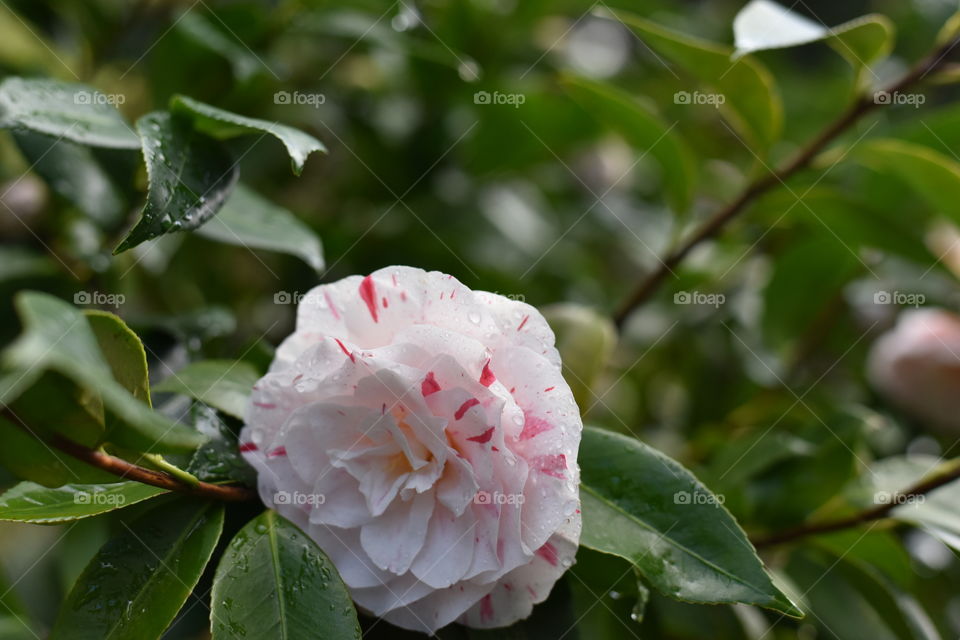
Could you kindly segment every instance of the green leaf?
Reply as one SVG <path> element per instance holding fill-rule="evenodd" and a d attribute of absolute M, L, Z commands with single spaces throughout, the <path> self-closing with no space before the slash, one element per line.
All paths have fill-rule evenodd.
<path fill-rule="evenodd" d="M 733 48 L 703 40 L 673 31 L 628 12 L 603 10 L 603 14 L 613 17 L 635 32 L 643 41 L 659 55 L 675 62 L 700 81 L 725 97 L 725 101 L 719 107 L 733 125 L 754 147 L 765 150 L 780 138 L 784 110 L 772 75 L 760 62 L 748 57 L 731 60 Z"/>
<path fill-rule="evenodd" d="M 580 453 L 583 529 L 581 544 L 595 550 L 619 556 L 632 562 L 654 588 L 666 595 L 691 602 L 714 603 L 742 603 L 758 605 L 792 616 L 801 616 L 799 610 L 774 585 L 742 529 L 714 495 L 678 463 L 635 439 L 593 428 L 585 428 Z"/>
<path fill-rule="evenodd" d="M 195 11 L 191 9 L 184 11 L 174 24 L 177 30 L 188 38 L 194 43 L 222 57 L 228 61 L 236 78 L 242 81 L 249 79 L 266 66 L 248 48 L 229 37 L 222 31 L 215 26 L 199 11 Z"/>
<path fill-rule="evenodd" d="M 867 67 L 888 54 L 892 47 L 894 27 L 889 18 L 878 14 L 865 15 L 832 28 L 794 12 L 770 0 L 751 0 L 737 15 L 734 21 L 736 56 L 762 50 L 791 47 L 817 41 L 824 40 L 842 55 L 856 68 Z"/>
<path fill-rule="evenodd" d="M 219 214 L 197 230 L 199 235 L 227 244 L 287 253 L 301 258 L 315 270 L 320 272 L 325 267 L 321 241 L 311 228 L 299 220 L 289 211 L 270 202 L 242 184 L 238 184 L 224 205 Z"/>
<path fill-rule="evenodd" d="M 859 528 L 840 531 L 814 537 L 811 542 L 829 551 L 835 557 L 865 569 L 875 570 L 881 572 L 901 588 L 911 590 L 918 579 L 909 554 L 898 536 L 891 531 L 877 530 L 865 531 Z"/>
<path fill-rule="evenodd" d="M 851 563 L 806 550 L 792 557 L 788 570 L 803 590 L 811 613 L 811 623 L 817 625 L 827 637 L 914 640 L 932 640 L 940 636 L 930 633 L 935 627 L 917 603 L 905 593 L 901 592 L 872 567 Z"/>
<path fill-rule="evenodd" d="M 136 398 L 150 406 L 149 376 L 145 349 L 140 339 L 126 324 L 123 320 L 114 314 L 99 310 L 89 310 L 83 312 L 97 340 L 100 350 L 110 367 L 113 377 Z"/>
<path fill-rule="evenodd" d="M 324 637 L 334 640 L 350 638 L 359 640 L 361 633 L 355 610 L 350 597 L 333 564 L 308 536 L 291 523 L 272 511 L 266 511 L 246 525 L 232 540 L 217 569 L 211 599 L 213 604 L 211 615 L 214 640 L 230 640 L 242 638 L 283 638 L 289 640 L 316 638 L 321 628 Z"/>
<path fill-rule="evenodd" d="M 50 636 L 51 640 L 140 640 L 160 637 L 187 599 L 203 572 L 222 532 L 223 509 L 208 502 L 189 499 L 180 499 L 150 510 L 131 524 L 124 523 L 120 530 L 92 559 L 65 600 Z"/>
<path fill-rule="evenodd" d="M 131 248 L 147 240 L 172 232 L 195 229 L 215 215 L 223 205 L 238 179 L 239 171 L 235 162 L 221 143 L 192 129 L 189 124 L 164 112 L 155 112 L 138 119 L 136 126 L 143 142 L 143 153 L 148 175 L 148 188 L 147 201 L 139 221 L 115 250 L 115 254 Z"/>
<path fill-rule="evenodd" d="M 10 405 L 10 411 L 18 420 L 43 436 L 57 433 L 87 447 L 96 447 L 102 442 L 105 434 L 105 422 L 102 398 L 96 389 L 76 384 L 72 379 L 54 371 L 43 371 Z"/>
<path fill-rule="evenodd" d="M 542 311 L 555 335 L 557 348 L 561 355 L 565 377 L 573 393 L 582 414 L 587 412 L 595 402 L 592 390 L 597 380 L 608 364 L 617 341 L 616 329 L 608 318 L 587 307 L 573 304 L 561 303 L 545 307 Z"/>
<path fill-rule="evenodd" d="M 795 241 L 775 262 L 772 276 L 763 291 L 764 308 L 762 320 L 763 334 L 770 345 L 777 345 L 798 339 L 806 328 L 811 325 L 840 291 L 843 285 L 855 276 L 863 266 L 851 247 L 844 245 L 843 241 L 829 234 L 820 232 L 811 238 Z"/>
<path fill-rule="evenodd" d="M 130 481 L 105 484 L 68 484 L 55 488 L 48 488 L 32 482 L 21 482 L 0 496 L 0 520 L 40 524 L 53 524 L 90 517 L 125 507 L 167 492 L 165 489 Z"/>
<path fill-rule="evenodd" d="M 77 143 L 27 131 L 14 131 L 13 136 L 18 147 L 33 170 L 59 195 L 72 203 L 92 219 L 104 225 L 110 225 L 119 221 L 125 212 L 125 202 L 122 194 L 95 154 L 95 150 Z"/>
<path fill-rule="evenodd" d="M 47 294 L 36 292 L 22 292 L 15 297 L 14 303 L 25 330 L 20 338 L 3 353 L 4 363 L 23 370 L 31 368 L 51 369 L 65 376 L 84 389 L 99 392 L 105 408 L 114 414 L 121 424 L 107 434 L 109 441 L 136 451 L 169 452 L 192 451 L 204 441 L 203 437 L 183 425 L 173 423 L 139 400 L 114 379 L 109 365 L 100 351 L 97 340 L 86 317 L 72 305 Z"/>
<path fill-rule="evenodd" d="M 25 129 L 90 146 L 125 149 L 136 149 L 140 147 L 140 140 L 121 115 L 110 103 L 109 97 L 85 85 L 44 79 L 31 79 L 12 77 L 0 82 L 0 126 L 13 129 Z"/>
<path fill-rule="evenodd" d="M 299 176 L 309 155 L 314 152 L 325 152 L 326 148 L 319 140 L 297 129 L 274 122 L 242 116 L 195 100 L 186 96 L 178 95 L 172 98 L 170 108 L 172 112 L 192 118 L 196 128 L 215 138 L 223 140 L 242 135 L 258 135 L 269 134 L 280 140 L 289 154 L 294 174 Z"/>
<path fill-rule="evenodd" d="M 600 121 L 617 131 L 634 147 L 652 155 L 661 165 L 664 186 L 670 205 L 678 212 L 687 211 L 693 199 L 697 181 L 695 160 L 692 153 L 685 142 L 673 128 L 665 124 L 658 116 L 628 94 L 607 84 L 575 76 L 565 76 L 561 83 L 583 107 Z"/>
<path fill-rule="evenodd" d="M 194 425 L 197 430 L 208 438 L 207 442 L 197 449 L 186 470 L 204 482 L 239 482 L 251 487 L 256 486 L 257 475 L 255 471 L 244 459 L 240 453 L 237 436 L 226 426 L 214 409 L 201 403 L 195 403 L 191 409 Z"/>
<path fill-rule="evenodd" d="M 883 250 L 923 264 L 935 264 L 937 259 L 926 246 L 923 225 L 918 225 L 916 218 L 904 216 L 901 211 L 872 207 L 854 196 L 836 189 L 821 187 L 815 187 L 807 190 L 798 197 L 786 190 L 778 190 L 765 197 L 755 205 L 756 216 L 762 216 L 773 224 L 791 223 L 799 221 L 814 232 L 822 235 L 824 231 L 855 249 L 870 248 Z"/>
<path fill-rule="evenodd" d="M 243 361 L 210 360 L 192 363 L 153 387 L 155 391 L 180 393 L 205 403 L 239 419 L 243 419 L 249 395 L 260 376 L 253 366 Z"/>
<path fill-rule="evenodd" d="M 853 157 L 863 164 L 877 171 L 894 176 L 906 182 L 929 202 L 939 214 L 946 216 L 955 224 L 960 224 L 960 163 L 941 153 L 920 145 L 893 139 L 875 139 L 866 141 L 855 147 L 852 152 Z"/>

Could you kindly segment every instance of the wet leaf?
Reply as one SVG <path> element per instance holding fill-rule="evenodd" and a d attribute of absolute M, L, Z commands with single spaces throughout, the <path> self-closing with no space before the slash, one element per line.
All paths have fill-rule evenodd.
<path fill-rule="evenodd" d="M 246 525 L 231 542 L 217 569 L 212 594 L 212 628 L 214 640 L 230 640 L 244 638 L 282 638 L 296 640 L 316 638 L 318 629 L 323 629 L 323 637 L 333 640 L 360 638 L 360 629 L 355 610 L 345 586 L 332 563 L 310 538 L 294 525 L 272 511 L 266 511 Z"/>
<path fill-rule="evenodd" d="M 140 139 L 112 104 L 109 97 L 85 85 L 45 79 L 32 79 L 12 77 L 0 82 L 0 125 L 6 128 L 23 129 L 92 146 L 126 149 L 136 149 L 140 147 Z"/>
<path fill-rule="evenodd" d="M 593 428 L 585 428 L 580 453 L 583 523 L 582 546 L 619 556 L 633 563 L 651 586 L 665 595 L 692 602 L 755 604 L 792 616 L 801 616 L 800 612 L 773 583 L 743 531 L 721 502 L 688 471 L 665 455 L 632 438 Z"/>
<path fill-rule="evenodd" d="M 211 137 L 223 140 L 242 135 L 258 135 L 269 134 L 281 141 L 289 154 L 294 174 L 299 176 L 309 155 L 314 152 L 326 151 L 324 145 L 314 137 L 294 128 L 265 120 L 242 116 L 195 100 L 185 96 L 177 95 L 171 101 L 171 111 L 192 118 L 195 127 Z"/>
<path fill-rule="evenodd" d="M 68 484 L 55 488 L 48 488 L 32 482 L 22 482 L 0 495 L 0 520 L 40 524 L 53 524 L 86 518 L 129 506 L 167 492 L 167 490 L 133 481 L 104 484 Z"/>
<path fill-rule="evenodd" d="M 87 566 L 64 602 L 50 636 L 51 640 L 140 640 L 160 637 L 186 601 L 210 559 L 223 528 L 223 507 L 203 501 L 182 498 L 155 508 L 129 524 L 121 523 L 118 533 L 105 544 Z"/>
<path fill-rule="evenodd" d="M 233 159 L 221 143 L 194 130 L 189 123 L 162 112 L 154 112 L 137 120 L 137 129 L 143 142 L 143 153 L 147 168 L 148 184 L 147 201 L 139 221 L 115 250 L 115 254 L 125 251 L 145 241 L 168 233 L 196 229 L 216 214 L 223 205 L 238 179 L 239 171 Z"/>

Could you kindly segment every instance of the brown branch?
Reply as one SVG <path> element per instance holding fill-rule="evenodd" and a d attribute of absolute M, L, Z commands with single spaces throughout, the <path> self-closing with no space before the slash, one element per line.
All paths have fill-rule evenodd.
<path fill-rule="evenodd" d="M 622 328 L 630 314 L 638 307 L 647 301 L 672 271 L 692 250 L 703 242 L 716 236 L 755 199 L 807 167 L 816 156 L 831 142 L 861 118 L 881 105 L 871 94 L 860 97 L 837 118 L 780 168 L 755 179 L 731 202 L 708 218 L 688 239 L 661 259 L 659 264 L 639 285 L 620 306 L 613 317 L 618 328 Z M 948 53 L 959 43 L 960 39 L 952 39 L 938 48 L 916 65 L 899 80 L 883 90 L 892 95 L 910 88 L 942 64 Z"/>
<path fill-rule="evenodd" d="M 248 501 L 256 498 L 256 492 L 243 486 L 220 485 L 203 482 L 195 484 L 187 484 L 165 473 L 141 467 L 120 458 L 98 451 L 86 448 L 60 436 L 56 436 L 47 442 L 48 444 L 78 460 L 125 480 L 130 480 L 178 492 L 224 501 Z"/>
<path fill-rule="evenodd" d="M 55 435 L 48 440 L 42 439 L 8 408 L 2 408 L 0 415 L 39 441 L 91 466 L 116 476 L 123 480 L 130 480 L 169 490 L 218 500 L 235 502 L 252 500 L 257 497 L 254 491 L 243 486 L 219 485 L 203 482 L 187 484 L 169 474 L 141 467 L 120 458 L 82 446 L 60 435 Z"/>
<path fill-rule="evenodd" d="M 890 511 L 916 497 L 921 496 L 960 478 L 960 465 L 956 465 L 953 469 L 933 476 L 904 491 L 891 493 L 889 501 L 876 507 L 837 520 L 803 525 L 780 532 L 757 538 L 752 541 L 755 547 L 759 549 L 794 541 L 805 537 L 833 532 L 857 526 L 887 517 Z"/>

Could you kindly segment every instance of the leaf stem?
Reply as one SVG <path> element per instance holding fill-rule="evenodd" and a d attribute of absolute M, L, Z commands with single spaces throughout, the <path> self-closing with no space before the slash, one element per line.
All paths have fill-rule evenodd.
<path fill-rule="evenodd" d="M 649 300 L 673 269 L 696 247 L 705 241 L 715 237 L 755 199 L 809 166 L 812 160 L 830 143 L 865 115 L 886 103 L 875 100 L 873 95 L 861 95 L 835 120 L 824 129 L 781 167 L 755 179 L 746 186 L 735 199 L 706 219 L 690 236 L 687 240 L 661 258 L 659 265 L 643 279 L 618 308 L 614 316 L 615 323 L 621 330 L 632 312 Z M 918 63 L 899 80 L 882 91 L 891 95 L 901 92 L 920 82 L 923 78 L 943 64 L 948 53 L 960 42 L 960 38 L 955 37 L 939 46 L 930 54 Z"/>
<path fill-rule="evenodd" d="M 857 526 L 887 517 L 892 510 L 906 503 L 912 498 L 921 496 L 960 478 L 960 462 L 954 461 L 937 473 L 905 490 L 891 493 L 887 502 L 841 519 L 817 523 L 810 523 L 751 540 L 755 547 L 760 549 L 794 541 L 814 535 L 829 533 Z"/>

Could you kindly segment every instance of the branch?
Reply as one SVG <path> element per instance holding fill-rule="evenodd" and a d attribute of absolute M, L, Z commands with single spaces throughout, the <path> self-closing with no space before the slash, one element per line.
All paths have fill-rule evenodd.
<path fill-rule="evenodd" d="M 614 320 L 618 328 L 622 328 L 630 314 L 649 299 L 667 276 L 693 249 L 703 242 L 716 236 L 755 199 L 807 167 L 818 153 L 866 114 L 881 106 L 872 95 L 862 95 L 837 118 L 780 168 L 754 180 L 731 202 L 708 218 L 688 239 L 661 259 L 659 264 L 639 285 L 621 305 L 615 313 Z M 960 42 L 960 38 L 954 38 L 942 45 L 916 65 L 898 81 L 883 90 L 892 95 L 910 88 L 943 63 L 946 56 Z"/>
<path fill-rule="evenodd" d="M 117 457 L 98 451 L 86 448 L 60 436 L 56 436 L 47 442 L 55 448 L 80 461 L 126 480 L 130 480 L 174 491 L 218 500 L 235 502 L 252 500 L 256 498 L 255 492 L 245 487 L 226 485 L 220 485 L 203 482 L 188 484 L 165 473 L 144 468 Z"/>
<path fill-rule="evenodd" d="M 203 482 L 188 483 L 169 474 L 141 467 L 120 458 L 82 446 L 60 435 L 55 435 L 49 440 L 43 440 L 35 433 L 9 408 L 3 408 L 0 415 L 38 440 L 82 462 L 125 480 L 130 480 L 165 489 L 218 500 L 235 502 L 252 500 L 257 497 L 255 492 L 243 486 L 220 485 Z"/>
<path fill-rule="evenodd" d="M 940 487 L 960 478 L 960 464 L 954 464 L 953 468 L 922 481 L 902 492 L 894 492 L 890 497 L 890 501 L 878 506 L 838 520 L 803 525 L 753 540 L 754 546 L 759 549 L 794 541 L 809 536 L 828 533 L 854 527 L 887 517 L 890 511 L 915 497 L 924 495 Z"/>

